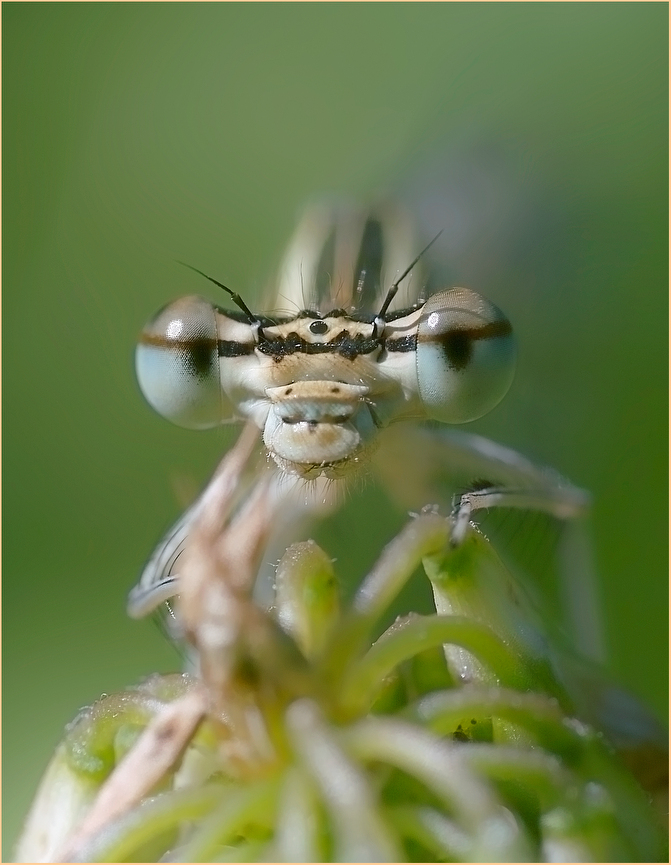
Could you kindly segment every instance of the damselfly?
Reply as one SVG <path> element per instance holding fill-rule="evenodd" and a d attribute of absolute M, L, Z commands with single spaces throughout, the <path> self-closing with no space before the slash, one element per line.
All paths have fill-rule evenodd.
<path fill-rule="evenodd" d="M 366 209 L 348 205 L 319 204 L 306 209 L 280 269 L 274 306 L 288 312 L 256 314 L 239 295 L 210 276 L 205 277 L 226 291 L 237 310 L 225 310 L 200 297 L 187 297 L 167 305 L 142 332 L 136 356 L 137 377 L 147 401 L 162 415 L 180 425 L 200 430 L 233 420 L 251 419 L 262 431 L 266 458 L 288 503 L 286 523 L 277 529 L 287 534 L 296 522 L 335 504 L 338 487 L 353 473 L 371 465 L 386 481 L 400 503 L 415 508 L 440 499 L 436 480 L 446 473 L 462 482 L 454 513 L 454 542 L 459 543 L 475 510 L 494 507 L 537 509 L 565 521 L 585 515 L 589 497 L 553 472 L 539 468 L 519 454 L 483 438 L 448 428 L 480 417 L 501 401 L 512 381 L 517 353 L 511 324 L 496 306 L 469 288 L 447 288 L 428 297 L 422 297 L 424 258 L 407 214 L 394 204 L 385 203 Z M 144 616 L 178 592 L 179 559 L 192 524 L 203 504 L 200 498 L 162 540 L 131 593 L 128 608 L 131 617 Z M 589 578 L 572 567 L 568 594 L 576 610 L 592 618 Z M 441 423 L 430 427 L 407 423 L 425 420 Z M 594 633 L 593 621 L 579 633 Z"/>

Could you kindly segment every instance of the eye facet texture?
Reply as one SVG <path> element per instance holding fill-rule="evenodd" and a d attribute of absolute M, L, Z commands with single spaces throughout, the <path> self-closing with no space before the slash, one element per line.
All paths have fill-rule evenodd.
<path fill-rule="evenodd" d="M 465 288 L 454 288 L 434 295 L 427 300 L 418 325 L 416 358 L 418 386 L 422 402 L 429 418 L 453 424 L 476 420 L 493 408 L 503 397 L 510 387 L 514 374 L 516 355 L 516 346 L 510 323 L 499 309 L 477 293 Z"/>
<path fill-rule="evenodd" d="M 218 350 L 218 338 L 215 309 L 208 301 L 195 296 L 180 299 L 163 308 L 142 332 L 136 351 L 135 362 L 138 382 L 145 398 L 158 413 L 179 426 L 195 429 L 204 429 L 218 425 L 233 414 L 233 408 L 228 402 L 221 386 Z"/>

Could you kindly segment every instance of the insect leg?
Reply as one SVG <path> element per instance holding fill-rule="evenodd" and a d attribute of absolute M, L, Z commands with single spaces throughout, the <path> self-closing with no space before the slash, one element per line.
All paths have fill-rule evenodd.
<path fill-rule="evenodd" d="M 544 512 L 563 520 L 577 518 L 584 515 L 585 504 L 578 495 L 581 491 L 570 487 L 522 488 L 518 489 L 501 486 L 494 486 L 470 491 L 462 494 L 453 512 L 454 525 L 451 545 L 456 546 L 462 542 L 472 514 L 481 509 L 488 509 L 492 507 L 513 508 Z"/>
<path fill-rule="evenodd" d="M 253 424 L 247 424 L 235 446 L 222 461 L 202 494 L 171 528 L 161 540 L 143 570 L 138 582 L 129 593 L 127 604 L 127 614 L 133 618 L 141 618 L 152 612 L 164 602 L 178 594 L 179 577 L 177 564 L 184 551 L 191 529 L 212 498 L 224 492 L 231 511 L 245 486 L 241 483 L 243 473 L 257 446 L 259 431 Z M 221 514 L 222 522 L 226 514 Z"/>
<path fill-rule="evenodd" d="M 339 503 L 338 486 L 324 477 L 307 483 L 301 478 L 283 474 L 270 465 L 256 450 L 259 431 L 252 423 L 243 432 L 238 442 L 226 456 L 201 495 L 162 538 L 143 570 L 138 582 L 129 593 L 126 612 L 133 618 L 143 618 L 178 594 L 183 554 L 194 526 L 213 499 L 222 496 L 227 503 L 227 511 L 218 510 L 221 525 L 216 528 L 223 530 L 226 520 L 246 503 L 262 477 L 266 480 L 268 502 L 277 510 L 265 557 L 260 569 L 255 590 L 255 598 L 263 607 L 272 604 L 275 564 L 290 542 L 294 541 L 301 528 L 313 519 L 323 516 Z"/>
<path fill-rule="evenodd" d="M 403 507 L 417 510 L 428 503 L 446 503 L 446 493 L 471 489 L 457 498 L 457 505 L 452 514 L 454 522 L 453 532 L 457 544 L 462 539 L 474 514 L 486 508 L 521 509 L 544 513 L 556 518 L 560 525 L 558 560 L 561 602 L 579 651 L 600 662 L 605 654 L 597 586 L 588 531 L 586 524 L 590 508 L 590 495 L 571 484 L 553 470 L 538 466 L 519 453 L 485 438 L 454 429 L 399 425 L 388 429 L 379 451 L 376 467 L 393 497 Z"/>

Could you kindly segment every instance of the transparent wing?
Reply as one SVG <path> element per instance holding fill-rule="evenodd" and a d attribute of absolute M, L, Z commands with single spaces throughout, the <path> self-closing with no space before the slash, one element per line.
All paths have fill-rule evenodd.
<path fill-rule="evenodd" d="M 127 602 L 127 614 L 133 618 L 142 618 L 153 612 L 162 604 L 168 601 L 178 593 L 179 560 L 184 551 L 191 526 L 200 512 L 201 499 L 199 499 L 178 520 L 161 539 L 143 569 L 137 583 L 130 591 Z"/>
<path fill-rule="evenodd" d="M 603 628 L 591 547 L 586 526 L 591 499 L 586 492 L 572 485 L 553 470 L 537 466 L 518 452 L 479 436 L 450 428 L 422 425 L 398 424 L 385 431 L 373 460 L 376 472 L 397 506 L 413 511 L 433 503 L 449 509 L 456 505 L 457 520 L 474 521 L 493 542 L 506 563 L 521 580 L 554 628 L 563 620 L 579 650 L 589 657 L 602 662 L 604 655 Z"/>
<path fill-rule="evenodd" d="M 277 519 L 267 545 L 264 563 L 260 570 L 255 591 L 257 601 L 267 607 L 271 603 L 276 564 L 290 542 L 298 536 L 307 522 L 325 515 L 339 503 L 338 487 L 327 479 L 321 478 L 307 483 L 299 477 L 284 474 L 268 461 L 262 449 L 256 445 L 256 452 L 248 463 L 242 463 L 239 454 L 245 455 L 245 449 L 238 446 L 228 453 L 199 497 L 162 538 L 146 564 L 137 583 L 130 591 L 127 603 L 127 613 L 134 618 L 142 618 L 152 613 L 179 593 L 180 562 L 189 540 L 190 532 L 212 498 L 224 489 L 229 510 L 221 515 L 222 531 L 226 522 L 242 508 L 263 479 L 267 485 L 269 500 L 281 502 L 281 517 Z M 260 431 L 251 425 L 247 428 L 255 443 Z"/>
<path fill-rule="evenodd" d="M 417 246 L 412 221 L 404 209 L 390 202 L 382 202 L 369 208 L 342 201 L 316 203 L 306 209 L 290 242 L 279 272 L 276 303 L 290 313 L 311 309 L 323 313 L 336 309 L 374 313 L 380 308 L 386 292 L 417 254 Z M 400 282 L 399 291 L 390 307 L 391 311 L 411 306 L 417 299 L 421 278 L 418 268 Z"/>

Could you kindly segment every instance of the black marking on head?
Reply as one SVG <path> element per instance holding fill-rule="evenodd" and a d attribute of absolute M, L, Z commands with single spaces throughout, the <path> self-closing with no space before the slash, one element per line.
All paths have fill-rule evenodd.
<path fill-rule="evenodd" d="M 359 334 L 352 335 L 344 328 L 337 336 L 327 342 L 319 343 L 309 342 L 295 332 L 291 332 L 285 338 L 261 338 L 256 348 L 263 353 L 272 356 L 276 360 L 280 360 L 284 357 L 297 353 L 309 354 L 338 354 L 347 359 L 353 360 L 360 355 L 372 353 L 380 347 L 379 340 Z"/>
<path fill-rule="evenodd" d="M 406 316 L 422 308 L 426 301 L 421 301 L 408 308 L 393 311 L 385 316 L 385 322 L 390 323 Z"/>
<path fill-rule="evenodd" d="M 408 352 L 415 351 L 417 347 L 417 338 L 415 334 L 395 339 L 389 339 L 385 341 L 384 346 L 388 352 Z"/>
<path fill-rule="evenodd" d="M 263 327 L 271 327 L 294 321 L 301 316 L 293 315 L 275 316 L 271 317 L 260 314 L 257 318 L 258 323 Z M 214 309 L 220 314 L 234 321 L 249 324 L 247 315 L 239 311 L 230 310 L 214 305 Z M 317 316 L 308 313 L 308 317 L 313 318 Z"/>
<path fill-rule="evenodd" d="M 360 323 L 371 324 L 374 322 L 375 316 L 369 312 L 352 312 L 345 315 L 349 320 Z M 332 317 L 335 316 L 333 312 L 327 314 Z"/>
<path fill-rule="evenodd" d="M 328 324 L 325 321 L 319 320 L 311 322 L 309 326 L 310 332 L 316 335 L 322 335 L 328 332 L 329 328 Z"/>
<path fill-rule="evenodd" d="M 251 342 L 248 343 L 229 340 L 218 340 L 218 353 L 219 357 L 227 357 L 232 358 L 246 356 L 254 353 L 255 344 Z"/>

